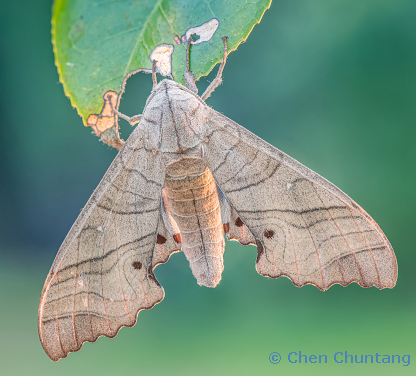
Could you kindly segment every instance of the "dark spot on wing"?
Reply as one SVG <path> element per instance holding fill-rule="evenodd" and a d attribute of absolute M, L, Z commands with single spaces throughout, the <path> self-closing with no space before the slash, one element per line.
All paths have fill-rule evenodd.
<path fill-rule="evenodd" d="M 229 233 L 229 223 L 225 223 L 224 225 L 223 223 L 223 228 L 225 233 Z"/>
<path fill-rule="evenodd" d="M 142 263 L 137 261 L 136 261 L 132 263 L 132 265 L 134 268 L 135 269 L 140 270 L 142 267 Z"/>
<path fill-rule="evenodd" d="M 242 227 L 244 224 L 240 218 L 238 217 L 235 222 L 235 225 L 238 227 Z"/>
<path fill-rule="evenodd" d="M 179 244 L 183 243 L 182 242 L 181 235 L 179 232 L 178 234 L 174 234 L 173 237 L 174 241 Z"/>
<path fill-rule="evenodd" d="M 274 235 L 274 231 L 270 230 L 265 230 L 264 235 L 265 237 L 269 239 L 273 237 Z"/>
<path fill-rule="evenodd" d="M 163 244 L 165 243 L 167 239 L 163 236 L 159 234 L 157 236 L 157 244 Z"/>

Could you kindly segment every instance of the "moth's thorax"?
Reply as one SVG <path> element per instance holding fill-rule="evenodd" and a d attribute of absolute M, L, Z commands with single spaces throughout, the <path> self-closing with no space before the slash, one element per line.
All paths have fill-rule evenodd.
<path fill-rule="evenodd" d="M 209 107 L 204 104 L 201 99 L 192 93 L 182 85 L 170 80 L 164 80 L 158 84 L 155 90 L 149 98 L 144 111 L 140 126 L 144 130 L 145 136 L 146 148 L 163 152 L 172 153 L 183 153 L 188 149 L 194 147 L 200 143 L 201 139 L 204 135 L 204 125 Z"/>

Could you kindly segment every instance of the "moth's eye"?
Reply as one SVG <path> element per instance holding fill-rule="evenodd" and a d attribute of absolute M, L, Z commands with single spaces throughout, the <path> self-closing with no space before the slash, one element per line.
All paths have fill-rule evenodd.
<path fill-rule="evenodd" d="M 142 263 L 137 261 L 135 262 L 133 262 L 132 265 L 134 269 L 140 270 L 142 267 Z"/>
<path fill-rule="evenodd" d="M 265 237 L 270 239 L 271 238 L 274 236 L 274 231 L 272 230 L 265 230 L 264 235 Z"/>

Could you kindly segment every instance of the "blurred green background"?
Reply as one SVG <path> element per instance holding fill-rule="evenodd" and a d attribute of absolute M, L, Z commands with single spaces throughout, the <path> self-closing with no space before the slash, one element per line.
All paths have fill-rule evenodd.
<path fill-rule="evenodd" d="M 215 290 L 198 286 L 182 253 L 175 254 L 167 264 L 158 267 L 155 274 L 167 293 L 165 300 L 150 311 L 142 311 L 134 329 L 122 329 L 115 339 L 100 338 L 95 344 L 86 343 L 82 350 L 57 363 L 52 363 L 42 349 L 37 332 L 37 309 L 42 286 L 60 244 L 117 152 L 101 143 L 83 123 L 64 95 L 54 63 L 50 34 L 51 0 L 1 1 L 0 44 L 1 130 L 0 149 L 0 375 L 213 375 L 287 374 L 292 375 L 368 375 L 415 374 L 416 351 L 415 250 L 416 80 L 416 2 L 412 0 L 330 0 L 275 0 L 246 42 L 230 55 L 224 73 L 224 82 L 207 103 L 322 175 L 342 189 L 369 212 L 387 235 L 396 252 L 399 268 L 398 282 L 393 290 L 362 289 L 356 283 L 344 288 L 336 284 L 324 293 L 312 286 L 297 288 L 286 278 L 272 280 L 259 276 L 255 269 L 256 250 L 231 241 L 226 245 L 225 268 L 221 284 Z M 151 76 L 143 74 L 130 78 L 120 111 L 131 115 L 140 113 L 151 88 Z M 338 351 L 359 354 L 410 355 L 410 364 L 335 364 L 333 354 Z M 287 356 L 291 351 L 328 356 L 328 364 L 289 364 Z M 270 352 L 278 352 L 283 357 L 279 365 L 269 363 Z M 132 129 L 124 121 L 121 131 L 125 139 Z M 200 81 L 200 89 L 207 85 L 207 79 Z"/>

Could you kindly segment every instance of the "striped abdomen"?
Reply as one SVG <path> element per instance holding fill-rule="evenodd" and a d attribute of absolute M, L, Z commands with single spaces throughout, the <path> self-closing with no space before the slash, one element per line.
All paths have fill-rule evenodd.
<path fill-rule="evenodd" d="M 215 287 L 219 283 L 223 269 L 224 240 L 220 206 L 215 180 L 210 171 L 203 163 L 201 159 L 185 158 L 168 166 L 165 181 L 164 194 L 165 202 L 181 233 L 182 249 L 190 264 L 191 269 L 199 284 L 211 287 Z"/>

